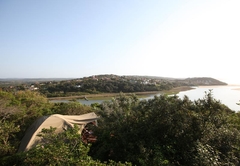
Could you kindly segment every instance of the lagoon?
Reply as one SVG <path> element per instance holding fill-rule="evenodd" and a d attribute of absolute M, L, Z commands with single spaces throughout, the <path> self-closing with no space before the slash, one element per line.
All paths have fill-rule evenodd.
<path fill-rule="evenodd" d="M 240 85 L 228 85 L 226 86 L 206 86 L 194 87 L 194 89 L 186 91 L 179 92 L 177 95 L 181 98 L 185 97 L 184 96 L 184 95 L 188 96 L 190 100 L 196 100 L 205 96 L 205 92 L 209 92 L 209 90 L 212 90 L 213 97 L 217 100 L 220 100 L 221 103 L 226 105 L 227 106 L 231 109 L 235 111 L 240 111 L 240 105 L 235 104 L 240 102 Z"/>
<path fill-rule="evenodd" d="M 205 94 L 205 92 L 207 92 L 210 90 L 212 90 L 213 97 L 217 100 L 220 100 L 222 104 L 224 104 L 234 111 L 240 111 L 240 105 L 235 104 L 240 102 L 240 85 L 233 86 L 229 85 L 225 86 L 206 86 L 192 87 L 195 88 L 190 90 L 184 91 L 182 91 L 176 94 L 178 96 L 183 99 L 184 95 L 188 96 L 191 101 L 196 100 L 200 98 L 204 98 Z M 91 99 L 87 101 L 82 99 L 78 99 L 77 101 L 81 103 L 86 105 L 90 105 L 93 103 L 101 103 L 106 100 L 97 100 Z M 164 94 L 162 93 L 156 93 L 158 94 L 153 94 L 148 96 L 144 98 L 140 98 L 140 100 L 144 99 L 149 100 L 147 99 L 151 99 L 156 95 L 158 96 Z M 67 100 L 53 100 L 50 102 L 70 102 Z M 110 99 L 105 99 L 108 100 Z"/>
<path fill-rule="evenodd" d="M 191 87 L 195 89 L 193 89 L 185 91 L 182 91 L 176 94 L 178 96 L 182 99 L 185 95 L 189 97 L 189 99 L 193 101 L 195 100 L 204 98 L 205 94 L 205 92 L 210 92 L 208 91 L 212 90 L 212 94 L 215 99 L 220 101 L 223 105 L 224 104 L 234 111 L 238 112 L 239 110 L 240 112 L 240 105 L 235 104 L 238 103 L 240 103 L 240 85 L 226 85 L 224 86 L 207 86 Z M 144 99 L 150 99 L 154 97 L 154 95 L 152 95 L 146 98 Z M 154 94 L 157 95 L 157 96 L 162 94 Z"/>

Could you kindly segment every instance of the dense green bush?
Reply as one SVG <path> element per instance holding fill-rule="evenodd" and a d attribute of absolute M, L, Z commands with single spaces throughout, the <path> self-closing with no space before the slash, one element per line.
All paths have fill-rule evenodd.
<path fill-rule="evenodd" d="M 20 91 L 15 93 L 0 91 L 0 165 L 120 165 L 154 165 L 239 165 L 240 151 L 240 114 L 232 111 L 227 107 L 212 97 L 212 92 L 208 92 L 204 98 L 194 101 L 190 101 L 187 96 L 182 99 L 176 96 L 156 96 L 152 99 L 148 100 L 140 100 L 134 95 L 127 97 L 122 94 L 110 101 L 99 104 L 92 104 L 92 107 L 82 105 L 75 101 L 67 103 L 50 103 L 45 97 L 38 93 L 27 91 Z M 43 130 L 42 136 L 45 142 L 26 152 L 16 153 L 20 142 L 26 130 L 38 117 L 55 113 L 64 114 L 82 114 L 94 111 L 101 117 L 98 121 L 98 126 L 93 126 L 92 130 L 97 137 L 97 141 L 91 145 L 83 143 L 76 127 L 60 134 L 54 133 L 54 129 L 47 130 Z"/>
<path fill-rule="evenodd" d="M 0 148 L 0 157 L 13 154 L 17 151 L 18 146 L 21 140 L 24 135 L 26 130 L 38 117 L 52 113 L 51 110 L 52 104 L 48 102 L 46 98 L 40 94 L 36 92 L 26 91 L 21 91 L 13 93 L 9 92 L 0 91 Z"/>
<path fill-rule="evenodd" d="M 27 129 L 38 117 L 57 113 L 64 114 L 73 114 L 77 115 L 90 112 L 94 109 L 88 106 L 84 106 L 75 101 L 67 103 L 51 103 L 43 96 L 37 92 L 25 91 L 20 91 L 15 93 L 0 91 L 0 165 L 72 165 L 97 165 L 102 166 L 111 165 L 109 166 L 117 165 L 115 166 L 132 165 L 128 163 L 115 162 L 110 160 L 101 163 L 100 161 L 92 159 L 88 154 L 91 145 L 83 143 L 77 126 L 57 135 L 54 131 L 54 127 L 48 130 L 46 129 L 42 131 L 41 137 L 43 137 L 43 142 L 38 144 L 39 145 L 25 152 L 17 153 L 19 144 Z"/>
<path fill-rule="evenodd" d="M 88 152 L 90 148 L 90 144 L 84 144 L 81 139 L 81 135 L 78 133 L 79 129 L 76 125 L 75 127 L 68 130 L 62 133 L 57 134 L 54 132 L 56 128 L 45 129 L 41 132 L 40 136 L 42 137 L 42 141 L 35 147 L 25 152 L 18 153 L 10 157 L 9 157 L 2 161 L 2 164 L 13 165 L 24 165 L 22 166 L 37 165 L 80 165 L 84 166 L 89 165 L 89 166 L 94 165 L 104 166 L 109 165 L 117 165 L 121 166 L 126 165 L 132 165 L 129 163 L 122 163 L 118 162 L 118 163 L 111 161 L 108 163 L 102 163 L 98 161 L 93 160 L 89 155 L 88 157 Z"/>
<path fill-rule="evenodd" d="M 128 161 L 138 165 L 238 165 L 240 154 L 239 148 L 240 134 L 239 129 L 234 126 L 239 126 L 239 116 L 234 116 L 234 123 L 229 122 L 236 113 L 231 110 L 212 97 L 212 93 L 209 91 L 203 99 L 199 99 L 193 102 L 186 97 L 181 99 L 176 96 L 155 96 L 154 99 L 138 101 L 134 96 L 130 97 L 120 96 L 110 102 L 103 103 L 99 108 L 98 114 L 102 116 L 99 122 L 99 127 L 95 128 L 95 132 L 98 137 L 98 141 L 91 147 L 91 155 L 95 158 L 103 161 L 109 159 L 116 161 Z"/>
<path fill-rule="evenodd" d="M 67 103 L 55 103 L 52 109 L 55 114 L 72 115 L 79 115 L 91 112 L 93 112 L 93 108 L 92 108 L 89 106 L 83 105 L 79 102 L 75 101 L 71 101 Z"/>

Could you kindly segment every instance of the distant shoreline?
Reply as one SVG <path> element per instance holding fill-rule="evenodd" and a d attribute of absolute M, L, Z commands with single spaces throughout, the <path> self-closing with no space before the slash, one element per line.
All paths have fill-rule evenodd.
<path fill-rule="evenodd" d="M 114 97 L 119 95 L 121 93 L 101 93 L 99 94 L 90 94 L 75 96 L 58 97 L 50 97 L 47 99 L 52 100 L 63 100 L 80 99 L 86 99 L 86 98 L 91 100 L 92 99 L 101 98 Z M 132 94 L 134 94 L 138 96 L 150 95 L 157 94 L 162 92 L 166 94 L 176 94 L 180 92 L 181 91 L 185 91 L 190 90 L 195 88 L 188 86 L 183 86 L 181 87 L 177 87 L 170 90 L 158 91 L 150 91 L 140 92 L 124 93 L 123 94 L 128 96 Z"/>
<path fill-rule="evenodd" d="M 240 92 L 240 88 L 237 88 L 235 89 L 232 90 L 239 90 Z"/>
<path fill-rule="evenodd" d="M 98 94 L 90 94 L 75 96 L 58 97 L 51 97 L 47 99 L 52 100 L 64 100 L 79 99 L 85 99 L 85 98 L 89 99 L 93 99 L 101 97 L 101 98 L 112 97 L 118 96 L 121 93 L 102 93 Z M 156 94 L 160 92 L 161 91 L 149 91 L 147 92 L 138 92 L 128 93 L 124 93 L 122 94 L 127 95 L 136 94 L 138 96 L 143 95 L 147 95 Z"/>
<path fill-rule="evenodd" d="M 209 88 L 214 87 L 212 88 L 217 87 L 225 86 L 232 87 L 234 88 L 231 90 L 240 90 L 240 88 L 238 88 L 240 86 L 240 85 L 235 85 L 237 84 L 233 85 L 234 84 L 230 85 L 232 84 L 228 85 L 219 85 L 205 86 L 197 86 L 200 88 Z M 236 88 L 234 87 L 238 87 Z"/>

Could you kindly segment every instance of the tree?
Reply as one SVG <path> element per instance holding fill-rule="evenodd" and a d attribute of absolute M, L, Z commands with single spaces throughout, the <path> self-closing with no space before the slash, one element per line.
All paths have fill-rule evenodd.
<path fill-rule="evenodd" d="M 237 129 L 229 124 L 229 118 L 235 113 L 218 101 L 214 99 L 210 90 L 203 99 L 199 99 L 195 101 L 190 101 L 186 96 L 182 99 L 176 96 L 156 96 L 152 99 L 139 101 L 129 97 L 121 96 L 107 103 L 103 103 L 98 113 L 102 116 L 99 122 L 99 127 L 95 128 L 94 132 L 96 133 L 98 140 L 93 145 L 90 152 L 91 156 L 102 161 L 109 159 L 116 161 L 128 161 L 138 165 L 210 165 L 214 164 L 231 165 L 238 165 L 240 133 Z"/>
<path fill-rule="evenodd" d="M 38 93 L 29 91 L 21 91 L 13 93 L 9 92 L 0 91 L 0 142 L 1 148 L 0 158 L 5 156 L 14 154 L 17 150 L 19 144 L 26 130 L 33 122 L 37 118 L 45 114 L 45 115 L 51 113 L 50 109 L 51 105 L 46 98 Z"/>
<path fill-rule="evenodd" d="M 84 144 L 81 139 L 81 135 L 78 133 L 79 129 L 76 124 L 73 128 L 69 129 L 62 133 L 56 133 L 54 128 L 47 129 L 43 129 L 40 135 L 38 136 L 42 137 L 42 141 L 35 147 L 25 152 L 18 153 L 4 160 L 1 164 L 16 165 L 27 165 L 25 166 L 32 165 L 83 165 L 81 166 L 90 165 L 100 165 L 98 166 L 115 165 L 123 166 L 132 165 L 129 163 L 118 163 L 111 161 L 107 164 L 108 163 L 100 163 L 102 162 L 93 160 L 89 155 L 88 157 L 88 152 L 90 148 L 90 144 Z"/>
<path fill-rule="evenodd" d="M 93 112 L 93 109 L 89 106 L 82 105 L 80 102 L 76 101 L 71 101 L 67 103 L 55 103 L 53 107 L 53 112 L 57 114 L 70 115 L 79 115 L 91 112 Z"/>
<path fill-rule="evenodd" d="M 82 114 L 91 111 L 91 107 L 84 106 L 77 102 L 64 103 L 55 105 L 51 103 L 43 96 L 38 93 L 28 91 L 15 93 L 0 91 L 0 165 L 85 165 L 117 165 L 121 166 L 126 165 L 132 165 L 129 163 L 118 163 L 111 161 L 106 161 L 105 163 L 101 163 L 92 159 L 88 154 L 90 146 L 91 145 L 83 143 L 77 126 L 62 133 L 56 133 L 54 128 L 43 130 L 41 136 L 44 141 L 40 143 L 34 148 L 26 152 L 20 153 L 16 153 L 20 142 L 26 130 L 38 117 L 55 113 L 76 114 Z"/>

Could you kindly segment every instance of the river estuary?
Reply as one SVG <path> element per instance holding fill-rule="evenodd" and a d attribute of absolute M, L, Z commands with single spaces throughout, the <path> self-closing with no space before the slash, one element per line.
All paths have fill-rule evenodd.
<path fill-rule="evenodd" d="M 235 104 L 240 102 L 240 85 L 236 85 L 232 86 L 230 85 L 226 85 L 228 86 L 205 86 L 193 87 L 195 88 L 190 90 L 179 92 L 177 95 L 181 98 L 183 98 L 184 95 L 188 96 L 190 100 L 196 100 L 205 96 L 205 92 L 207 92 L 210 90 L 212 90 L 213 96 L 215 99 L 220 100 L 220 101 L 231 109 L 235 111 L 240 111 L 240 105 Z M 87 100 L 78 99 L 79 102 L 86 105 L 89 105 L 93 103 L 101 103 L 105 100 L 91 100 L 85 101 Z M 158 93 L 160 94 L 149 95 L 148 97 L 142 98 L 140 99 L 147 99 L 147 100 L 152 98 L 156 95 L 160 95 L 163 93 Z M 50 102 L 68 102 L 68 100 L 54 100 Z"/>

